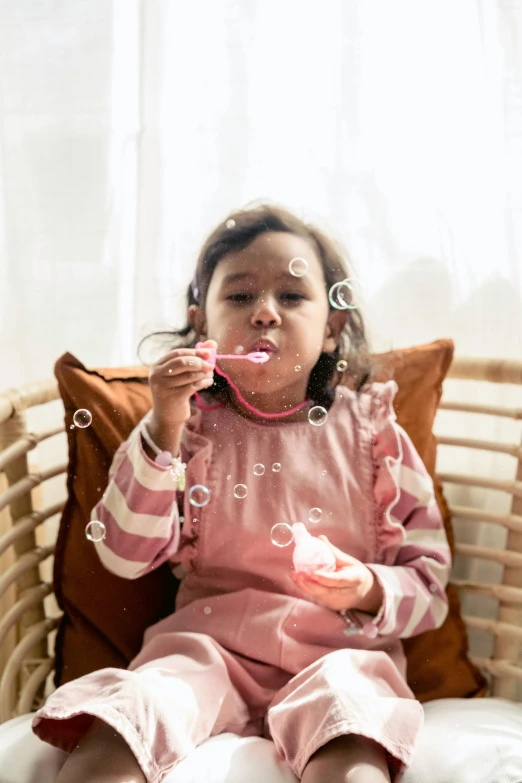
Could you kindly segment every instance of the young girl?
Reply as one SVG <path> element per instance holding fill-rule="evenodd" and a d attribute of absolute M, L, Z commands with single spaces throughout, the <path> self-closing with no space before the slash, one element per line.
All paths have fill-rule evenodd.
<path fill-rule="evenodd" d="M 280 208 L 262 206 L 238 212 L 213 232 L 203 248 L 188 295 L 188 325 L 177 334 L 177 346 L 150 368 L 153 408 L 115 455 L 106 492 L 91 517 L 106 528 L 105 539 L 94 544 L 105 567 L 122 578 L 135 579 L 169 560 L 181 578 L 175 613 L 147 630 L 142 650 L 126 670 L 103 669 L 60 687 L 35 716 L 33 728 L 42 739 L 71 752 L 59 776 L 58 783 L 158 783 L 179 762 L 210 736 L 225 732 L 270 737 L 300 781 L 342 783 L 398 781 L 411 759 L 424 712 L 406 683 L 406 663 L 401 640 L 442 625 L 447 612 L 445 591 L 450 565 L 450 554 L 430 479 L 407 434 L 396 424 L 392 406 L 396 383 L 370 384 L 362 318 L 335 286 L 350 276 L 339 250 L 323 233 Z M 293 565 L 292 523 L 303 522 L 334 561 L 334 569 L 296 570 Z"/>

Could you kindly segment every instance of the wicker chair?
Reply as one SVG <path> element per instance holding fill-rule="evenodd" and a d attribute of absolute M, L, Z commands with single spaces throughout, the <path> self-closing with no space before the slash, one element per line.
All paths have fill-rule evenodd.
<path fill-rule="evenodd" d="M 490 695 L 522 701 L 522 446 L 495 440 L 490 441 L 457 437 L 446 412 L 451 411 L 463 415 L 494 417 L 514 423 L 522 420 L 522 361 L 456 359 L 450 369 L 449 378 L 468 382 L 458 386 L 469 388 L 464 401 L 448 400 L 448 389 L 455 380 L 446 381 L 437 426 L 446 417 L 447 429 L 454 434 L 437 436 L 440 446 L 483 451 L 512 456 L 510 475 L 498 478 L 449 472 L 439 474 L 447 493 L 455 520 L 470 525 L 485 523 L 505 531 L 505 548 L 490 548 L 468 542 L 456 523 L 456 553 L 462 569 L 473 561 L 497 563 L 501 577 L 498 584 L 475 579 L 458 579 L 454 569 L 453 581 L 465 596 L 478 596 L 474 612 L 467 612 L 464 600 L 465 620 L 469 630 L 472 658 L 490 680 Z M 55 524 L 63 506 L 65 482 L 59 500 L 46 506 L 36 496 L 50 479 L 64 475 L 66 471 L 65 455 L 55 467 L 30 473 L 28 455 L 64 430 L 63 424 L 34 434 L 28 430 L 27 420 L 36 417 L 44 418 L 42 406 L 60 406 L 57 385 L 54 379 L 6 391 L 0 395 L 0 479 L 5 478 L 0 497 L 0 513 L 9 514 L 8 529 L 0 539 L 0 558 L 11 554 L 11 563 L 0 575 L 0 602 L 8 590 L 15 594 L 15 600 L 0 620 L 0 647 L 11 646 L 4 664 L 0 684 L 0 723 L 38 708 L 52 688 L 53 655 L 52 642 L 60 614 L 53 599 L 50 576 L 54 547 L 52 543 L 37 544 L 47 526 Z M 485 386 L 498 390 L 498 384 L 512 385 L 516 406 L 477 404 L 476 389 Z M 486 511 L 470 502 L 474 489 L 504 493 L 506 513 Z M 476 633 L 488 635 L 491 640 L 491 655 L 476 655 Z M 465 504 L 451 502 L 456 489 L 457 497 L 463 496 Z M 493 608 L 493 617 L 485 616 L 488 602 Z"/>

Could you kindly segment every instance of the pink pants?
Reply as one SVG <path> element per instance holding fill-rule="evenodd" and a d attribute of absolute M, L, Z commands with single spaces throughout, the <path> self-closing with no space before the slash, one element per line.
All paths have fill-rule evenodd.
<path fill-rule="evenodd" d="M 40 738 L 66 751 L 72 750 L 95 717 L 102 719 L 124 738 L 134 754 L 149 783 L 159 783 L 175 765 L 211 736 L 226 732 L 247 736 L 270 736 L 298 779 L 313 753 L 334 737 L 353 733 L 376 740 L 386 751 L 392 779 L 397 783 L 411 760 L 416 737 L 423 720 L 423 711 L 391 659 L 385 652 L 348 649 L 337 650 L 318 659 L 295 676 L 266 664 L 262 664 L 229 652 L 204 633 L 159 634 L 149 642 L 127 670 L 108 668 L 84 676 L 61 687 L 51 695 L 33 719 L 33 729 Z"/>

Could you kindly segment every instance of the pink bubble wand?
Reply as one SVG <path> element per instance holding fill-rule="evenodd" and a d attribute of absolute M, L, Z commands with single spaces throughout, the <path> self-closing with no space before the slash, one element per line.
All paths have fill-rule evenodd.
<path fill-rule="evenodd" d="M 217 373 L 226 379 L 244 406 L 249 410 L 262 418 L 271 419 L 286 417 L 300 410 L 309 405 L 309 399 L 298 406 L 288 411 L 281 413 L 264 413 L 248 403 L 243 397 L 239 389 L 229 377 L 229 376 L 222 372 L 216 363 L 217 359 L 225 359 L 246 360 L 258 364 L 262 364 L 269 360 L 270 356 L 267 352 L 252 352 L 246 355 L 219 355 L 215 350 L 204 348 L 210 352 L 209 362 L 213 365 Z M 211 406 L 206 406 L 201 400 L 199 393 L 195 392 L 199 408 L 209 411 L 225 406 L 219 404 Z M 202 347 L 202 343 L 196 343 L 196 349 Z"/>
<path fill-rule="evenodd" d="M 252 352 L 244 356 L 240 355 L 221 355 L 215 354 L 215 359 L 241 359 L 250 361 L 254 363 L 262 364 L 269 360 L 270 357 L 268 353 L 264 352 Z M 215 360 L 214 362 L 213 362 L 215 367 Z"/>

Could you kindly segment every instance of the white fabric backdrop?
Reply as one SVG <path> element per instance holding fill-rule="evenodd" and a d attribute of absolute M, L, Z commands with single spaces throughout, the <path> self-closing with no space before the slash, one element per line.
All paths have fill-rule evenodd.
<path fill-rule="evenodd" d="M 67 349 L 89 365 L 135 363 L 137 340 L 152 327 L 182 319 L 184 290 L 206 234 L 232 209 L 266 196 L 317 222 L 347 244 L 366 290 L 368 320 L 375 350 L 401 347 L 445 336 L 454 338 L 459 354 L 522 356 L 522 5 L 520 0 L 320 0 L 82 0 L 0 0 L 0 388 L 51 375 L 53 361 Z M 456 488 L 453 498 L 499 509 L 506 500 L 497 494 Z M 476 471 L 498 472 L 505 467 L 501 457 L 477 455 Z M 499 540 L 489 526 L 476 526 L 469 535 L 487 543 Z M 441 453 L 446 470 L 460 459 Z M 501 433 L 508 441 L 521 436 L 511 428 Z"/>
<path fill-rule="evenodd" d="M 522 6 L 516 0 L 396 0 L 350 0 L 197 0 L 191 4 L 169 0 L 0 0 L 1 156 L 0 386 L 47 376 L 57 355 L 68 349 L 90 364 L 133 363 L 138 339 L 151 325 L 180 318 L 183 289 L 205 235 L 229 210 L 261 197 L 273 198 L 326 227 L 347 244 L 369 297 L 369 319 L 376 348 L 398 347 L 443 336 L 454 337 L 460 353 L 520 355 L 522 347 L 522 279 Z"/>

